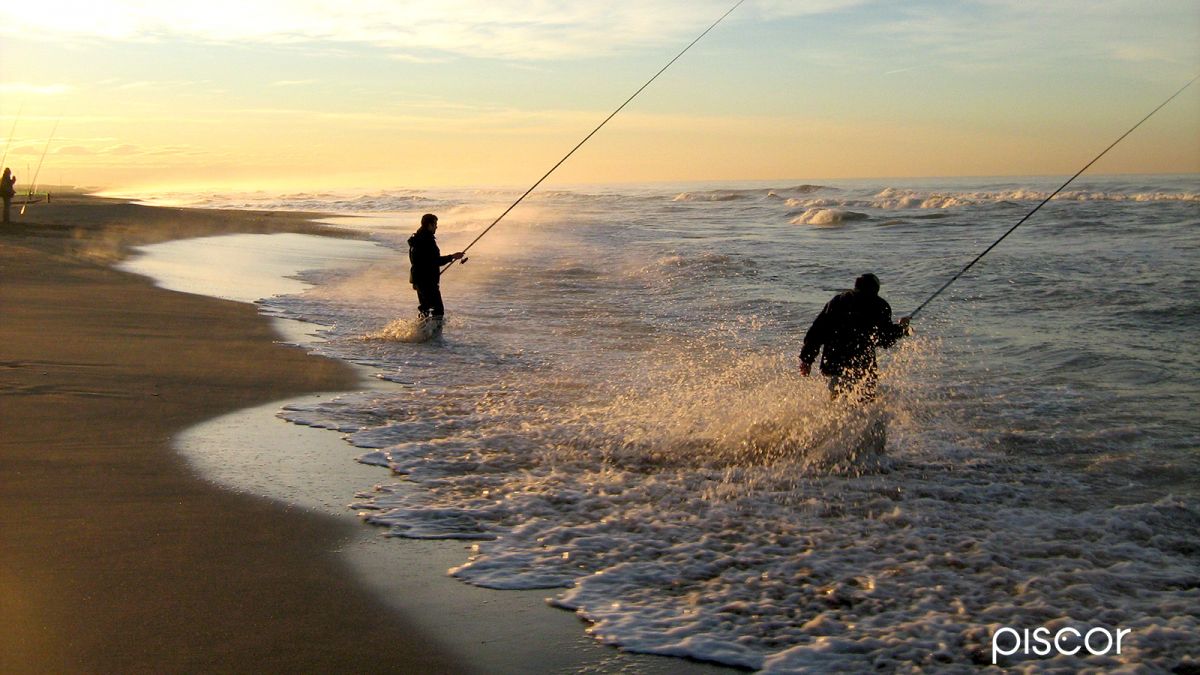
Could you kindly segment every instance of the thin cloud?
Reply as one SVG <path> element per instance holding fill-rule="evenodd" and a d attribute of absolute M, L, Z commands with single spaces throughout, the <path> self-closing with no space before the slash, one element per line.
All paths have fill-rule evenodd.
<path fill-rule="evenodd" d="M 22 155 L 37 156 L 41 154 L 43 150 L 43 146 L 35 143 L 24 143 L 20 144 L 14 144 L 12 148 L 9 150 L 9 154 L 14 155 Z"/>
<path fill-rule="evenodd" d="M 66 155 L 83 156 L 96 154 L 95 151 L 87 147 L 79 145 L 71 145 L 58 148 L 49 153 L 53 155 Z"/>
<path fill-rule="evenodd" d="M 1149 46 L 1129 45 L 1120 45 L 1111 49 L 1110 53 L 1114 59 L 1137 64 L 1142 64 L 1158 62 L 1165 63 L 1173 63 L 1177 61 L 1165 50 Z"/>
<path fill-rule="evenodd" d="M 422 62 L 453 56 L 535 60 L 578 57 L 676 41 L 695 32 L 729 8 L 728 0 L 661 0 L 651 3 L 635 0 L 596 3 L 568 0 L 442 0 L 438 2 L 395 2 L 387 0 L 364 0 L 339 6 L 312 0 L 209 0 L 203 3 L 147 3 L 140 0 L 112 0 L 102 3 L 87 3 L 76 0 L 43 0 L 33 15 L 8 3 L 0 5 L 0 34 L 47 39 L 67 37 L 150 42 L 181 39 L 205 42 L 283 44 L 365 44 L 387 49 L 398 58 Z M 731 18 L 731 22 L 752 16 L 773 18 L 840 11 L 864 0 L 819 0 L 803 3 L 760 0 Z M 55 21 L 42 21 L 43 16 L 55 16 Z"/>
<path fill-rule="evenodd" d="M 138 146 L 131 144 L 121 144 L 102 150 L 100 154 L 124 156 L 143 154 L 144 151 Z"/>
<path fill-rule="evenodd" d="M 129 143 L 112 143 L 113 139 L 104 138 L 94 139 L 66 139 L 63 145 L 52 145 L 47 153 L 54 156 L 89 157 L 120 157 L 124 158 L 141 156 L 154 157 L 185 157 L 196 156 L 204 153 L 196 148 L 184 145 L 145 146 Z M 22 146 L 14 153 L 39 155 L 46 146 L 31 143 Z"/>
<path fill-rule="evenodd" d="M 99 87 L 120 91 L 153 90 L 176 89 L 194 89 L 211 83 L 210 79 L 196 81 L 180 79 L 172 80 L 149 80 L 127 81 L 115 79 L 110 79 L 96 85 Z"/>
<path fill-rule="evenodd" d="M 71 90 L 71 86 L 64 84 L 56 84 L 44 85 L 21 82 L 0 83 L 0 94 L 8 96 L 20 96 L 24 95 L 41 96 L 55 96 L 64 94 Z"/>
<path fill-rule="evenodd" d="M 1200 14 L 1192 1 L 1169 0 L 1149 6 L 1137 0 L 1112 0 L 1097 3 L 1092 0 L 1064 0 L 1048 3 L 1031 3 L 1024 0 L 976 0 L 953 5 L 937 2 L 914 2 L 897 6 L 896 14 L 877 20 L 865 15 L 861 31 L 876 37 L 949 68 L 961 70 L 1008 68 L 1019 66 L 1057 67 L 1069 60 L 1120 61 L 1138 63 L 1180 61 L 1170 55 L 1188 54 L 1188 46 L 1178 43 L 1178 37 L 1160 35 L 1157 29 L 1167 22 L 1185 23 L 1200 21 Z M 1130 22 L 1130 16 L 1140 17 L 1140 21 Z"/>
<path fill-rule="evenodd" d="M 47 153 L 56 156 L 99 156 L 104 155 L 129 156 L 143 154 L 141 148 L 132 144 L 118 144 L 100 148 L 81 144 L 73 144 L 51 148 Z"/>

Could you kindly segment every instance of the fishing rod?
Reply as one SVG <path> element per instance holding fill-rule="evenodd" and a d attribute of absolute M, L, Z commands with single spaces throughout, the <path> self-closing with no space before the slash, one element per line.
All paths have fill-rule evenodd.
<path fill-rule="evenodd" d="M 1043 200 L 1007 231 L 946 282 L 910 314 L 909 318 L 915 318 L 918 313 L 1005 239 L 1095 163 L 1135 130 L 1174 99 L 1198 79 L 1199 74 L 1159 105 L 1090 161 L 1052 193 Z"/>
<path fill-rule="evenodd" d="M 23 111 L 23 103 L 19 108 L 16 116 L 14 119 L 2 158 L 0 158 L 0 167 L 4 167 L 9 150 L 15 137 L 15 130 L 18 122 Z"/>
<path fill-rule="evenodd" d="M 32 199 L 38 176 L 42 167 L 44 160 L 56 131 L 61 120 L 61 115 L 55 122 L 42 154 L 30 185 L 25 205 L 24 203 L 20 211 L 20 215 L 24 215 L 27 207 Z"/>
<path fill-rule="evenodd" d="M 553 166 L 464 248 L 463 253 L 468 250 L 485 235 L 544 181 L 593 136 L 634 99 L 688 51 L 742 4 L 746 0 L 738 0 L 735 4 L 682 50 L 610 114 L 594 129 L 589 133 Z M 452 261 L 439 271 L 439 275 L 443 274 L 455 263 Z M 463 257 L 459 260 L 460 264 L 467 262 L 467 258 Z"/>

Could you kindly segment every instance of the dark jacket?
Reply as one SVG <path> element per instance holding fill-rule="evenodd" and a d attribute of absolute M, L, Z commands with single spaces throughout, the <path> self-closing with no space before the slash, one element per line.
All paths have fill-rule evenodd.
<path fill-rule="evenodd" d="M 452 261 L 454 257 L 441 255 L 434 235 L 424 229 L 418 231 L 408 239 L 410 264 L 411 262 L 410 282 L 414 287 L 423 286 L 435 286 L 439 284 L 440 267 Z"/>
<path fill-rule="evenodd" d="M 802 363 L 812 364 L 823 347 L 823 355 L 820 370 L 824 375 L 839 375 L 848 370 L 853 370 L 864 374 L 876 368 L 875 348 L 888 348 L 906 333 L 905 328 L 892 322 L 890 305 L 881 297 L 854 290 L 849 290 L 838 294 L 827 303 L 806 334 L 801 354 Z"/>

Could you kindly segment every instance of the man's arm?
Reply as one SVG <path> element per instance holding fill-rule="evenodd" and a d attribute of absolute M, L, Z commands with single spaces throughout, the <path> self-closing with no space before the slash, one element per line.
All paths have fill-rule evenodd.
<path fill-rule="evenodd" d="M 890 304 L 880 298 L 881 306 L 879 319 L 876 329 L 877 345 L 882 348 L 888 348 L 892 346 L 902 337 L 911 335 L 912 331 L 909 325 L 910 317 L 903 317 L 894 324 L 892 320 L 892 312 Z"/>
<path fill-rule="evenodd" d="M 828 336 L 832 300 L 820 312 L 807 332 L 805 336 L 800 356 L 801 366 L 801 372 L 805 377 L 811 373 L 811 367 Z"/>

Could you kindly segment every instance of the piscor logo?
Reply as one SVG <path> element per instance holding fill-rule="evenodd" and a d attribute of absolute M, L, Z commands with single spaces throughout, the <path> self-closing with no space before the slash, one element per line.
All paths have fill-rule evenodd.
<path fill-rule="evenodd" d="M 1021 631 L 1010 627 L 1001 627 L 992 635 L 992 664 L 996 665 L 999 657 L 1020 654 L 1026 655 L 1049 656 L 1052 652 L 1062 655 L 1075 655 L 1082 651 L 1098 656 L 1121 653 L 1121 639 L 1132 630 L 1119 628 L 1114 632 L 1102 627 L 1091 628 L 1084 633 L 1074 627 L 1065 627 L 1052 634 L 1050 629 L 1043 626 L 1032 630 L 1026 628 Z"/>

